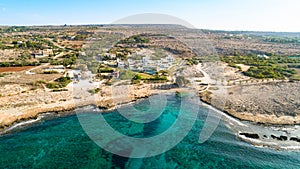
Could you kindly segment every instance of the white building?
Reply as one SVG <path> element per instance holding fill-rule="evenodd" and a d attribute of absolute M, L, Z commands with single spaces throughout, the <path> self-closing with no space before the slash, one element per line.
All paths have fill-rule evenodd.
<path fill-rule="evenodd" d="M 266 55 L 256 55 L 260 58 L 262 58 L 269 59 L 270 57 Z"/>
<path fill-rule="evenodd" d="M 126 65 L 125 66 L 125 62 L 119 61 L 118 64 L 118 68 L 120 68 L 124 69 Z"/>
<path fill-rule="evenodd" d="M 173 56 L 170 55 L 164 58 L 162 58 L 159 60 L 153 60 L 152 61 L 151 56 L 148 55 L 144 57 L 143 56 L 142 60 L 138 60 L 128 59 L 128 65 L 130 70 L 137 71 L 143 71 L 152 74 L 157 72 L 161 70 L 165 70 L 170 68 L 173 64 L 175 60 Z"/>

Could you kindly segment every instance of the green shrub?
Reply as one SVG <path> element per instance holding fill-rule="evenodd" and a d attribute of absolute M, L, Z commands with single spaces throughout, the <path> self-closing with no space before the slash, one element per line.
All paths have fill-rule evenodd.
<path fill-rule="evenodd" d="M 43 74 L 59 74 L 59 72 L 57 71 L 52 70 L 50 71 L 44 71 Z"/>
<path fill-rule="evenodd" d="M 52 89 L 58 88 L 57 84 L 52 82 L 48 83 L 46 85 L 47 88 Z"/>
<path fill-rule="evenodd" d="M 108 68 L 100 68 L 98 69 L 98 73 L 113 73 L 114 71 L 114 69 L 110 68 L 106 67 Z"/>
<path fill-rule="evenodd" d="M 228 63 L 229 66 L 235 68 L 240 69 L 238 70 L 242 70 L 243 69 L 239 66 L 233 63 Z"/>
<path fill-rule="evenodd" d="M 121 80 L 130 80 L 134 78 L 135 77 L 135 73 L 133 71 L 129 70 L 121 70 L 120 72 L 120 76 Z"/>
<path fill-rule="evenodd" d="M 96 88 L 96 89 L 89 90 L 89 93 L 94 94 L 96 94 L 100 92 L 102 90 L 100 88 Z"/>
<path fill-rule="evenodd" d="M 71 78 L 69 77 L 61 77 L 57 79 L 56 78 L 55 82 L 51 82 L 46 84 L 46 87 L 50 89 L 57 89 L 66 87 L 71 81 Z"/>

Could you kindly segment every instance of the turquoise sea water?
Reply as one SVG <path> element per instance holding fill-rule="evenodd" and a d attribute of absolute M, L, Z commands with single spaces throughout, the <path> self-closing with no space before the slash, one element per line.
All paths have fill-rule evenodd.
<path fill-rule="evenodd" d="M 153 157 L 141 159 L 130 159 L 114 155 L 102 149 L 89 138 L 82 128 L 77 116 L 75 115 L 44 121 L 29 128 L 23 131 L 0 137 L 0 168 L 104 168 L 171 168 L 186 168 L 190 169 L 205 168 L 279 168 L 293 169 L 300 168 L 300 153 L 288 151 L 277 151 L 265 148 L 260 148 L 254 147 L 237 139 L 234 133 L 227 129 L 224 122 L 221 121 L 217 129 L 209 140 L 202 144 L 198 143 L 199 134 L 206 118 L 207 112 L 206 108 L 200 108 L 197 120 L 189 134 L 177 146 L 163 154 Z M 147 124 L 139 124 L 127 120 L 116 111 L 114 111 L 104 114 L 105 119 L 109 122 L 112 127 L 125 134 L 137 137 L 143 136 L 148 137 L 160 134 L 169 128 L 175 120 L 179 110 L 180 100 L 181 99 L 169 94 L 167 106 L 159 119 Z M 134 108 L 146 110 L 149 106 L 149 102 L 146 100 L 136 104 Z M 87 116 L 96 118 L 100 114 L 88 111 L 78 116 Z"/>

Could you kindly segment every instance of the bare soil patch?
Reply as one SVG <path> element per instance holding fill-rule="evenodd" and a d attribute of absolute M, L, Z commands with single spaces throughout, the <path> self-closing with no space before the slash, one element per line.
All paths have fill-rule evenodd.
<path fill-rule="evenodd" d="M 9 72 L 18 72 L 26 70 L 28 70 L 35 67 L 36 66 L 24 66 L 22 67 L 0 67 L 0 73 Z"/>
<path fill-rule="evenodd" d="M 243 64 L 237 64 L 237 66 L 240 66 L 243 72 L 244 71 L 248 71 L 250 68 L 251 67 Z"/>

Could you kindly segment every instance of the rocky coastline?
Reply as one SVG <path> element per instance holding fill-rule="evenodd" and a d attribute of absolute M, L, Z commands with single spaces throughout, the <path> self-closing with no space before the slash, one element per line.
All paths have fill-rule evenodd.
<path fill-rule="evenodd" d="M 214 104 L 213 100 L 219 97 L 213 90 L 200 93 L 200 97 L 201 101 L 211 105 L 228 114 L 240 120 L 248 121 L 253 122 L 257 124 L 274 125 L 293 125 L 300 124 L 300 111 L 299 104 L 300 106 L 299 95 L 299 82 L 280 82 L 276 83 L 253 85 L 246 85 L 227 87 L 226 90 L 227 94 L 226 103 L 222 105 Z"/>
<path fill-rule="evenodd" d="M 100 93 L 93 95 L 89 93 L 81 94 L 80 97 L 72 97 L 72 99 L 62 102 L 47 104 L 43 104 L 24 109 L 18 109 L 18 113 L 12 113 L 7 116 L 1 116 L 0 118 L 1 124 L 0 135 L 4 135 L 25 128 L 30 125 L 41 121 L 44 119 L 49 119 L 57 117 L 61 117 L 77 113 L 75 109 L 93 105 L 93 106 L 103 111 L 101 112 L 110 111 L 121 105 L 131 103 L 148 97 L 155 94 L 175 92 L 183 90 L 178 88 L 161 90 L 157 89 L 152 89 L 150 85 L 130 85 L 127 93 L 118 94 L 118 88 L 114 88 L 114 95 L 112 87 L 105 87 Z M 237 125 L 229 126 L 236 134 L 238 139 L 248 142 L 256 146 L 270 147 L 272 148 L 279 149 L 300 150 L 300 134 L 298 137 L 297 132 L 287 133 L 289 132 L 277 132 L 281 129 L 272 130 L 272 126 L 276 126 L 279 128 L 284 128 L 287 126 L 297 126 L 293 117 L 293 120 L 285 120 L 289 117 L 282 116 L 274 118 L 274 115 L 258 114 L 254 115 L 249 112 L 247 116 L 243 113 L 237 113 L 225 106 L 225 108 L 220 105 L 214 104 L 213 100 L 215 96 L 213 91 L 208 91 L 200 93 L 200 100 L 220 112 L 223 118 L 229 119 L 229 124 L 233 123 Z M 257 130 L 252 129 L 256 127 L 261 127 Z M 122 91 L 123 87 L 119 87 L 120 91 Z M 283 119 L 285 122 L 281 123 Z M 269 128 L 268 130 L 264 128 Z M 258 133 L 257 131 L 262 131 Z"/>

